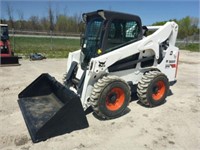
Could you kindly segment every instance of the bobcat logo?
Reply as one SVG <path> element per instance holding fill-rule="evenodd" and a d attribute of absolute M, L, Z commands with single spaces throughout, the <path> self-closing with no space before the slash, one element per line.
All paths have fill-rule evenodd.
<path fill-rule="evenodd" d="M 99 60 L 99 67 L 105 67 L 106 60 L 105 62 L 100 62 Z"/>

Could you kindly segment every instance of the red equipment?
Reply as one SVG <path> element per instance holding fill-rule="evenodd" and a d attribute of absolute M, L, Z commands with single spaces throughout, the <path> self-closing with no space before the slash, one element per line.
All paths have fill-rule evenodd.
<path fill-rule="evenodd" d="M 8 25 L 6 24 L 0 24 L 0 31 L 1 35 L 0 48 L 1 51 L 0 56 L 0 66 L 9 65 L 19 65 L 19 60 L 18 62 L 19 57 L 18 56 L 14 56 L 14 54 L 11 49 L 9 38 L 8 29 Z"/>

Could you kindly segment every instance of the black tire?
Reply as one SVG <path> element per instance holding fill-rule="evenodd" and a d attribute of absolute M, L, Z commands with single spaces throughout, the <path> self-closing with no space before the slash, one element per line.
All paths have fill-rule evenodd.
<path fill-rule="evenodd" d="M 151 71 L 147 72 L 143 75 L 141 80 L 139 82 L 137 88 L 137 94 L 140 102 L 145 105 L 152 107 L 160 105 L 164 103 L 168 93 L 169 89 L 169 85 L 168 78 L 162 73 L 158 71 Z"/>
<path fill-rule="evenodd" d="M 123 80 L 116 76 L 104 76 L 104 77 L 98 80 L 94 85 L 94 86 L 93 90 L 91 94 L 90 101 L 92 107 L 97 116 L 103 119 L 111 119 L 119 117 L 123 114 L 127 107 L 130 101 L 131 97 L 130 88 L 128 84 Z"/>

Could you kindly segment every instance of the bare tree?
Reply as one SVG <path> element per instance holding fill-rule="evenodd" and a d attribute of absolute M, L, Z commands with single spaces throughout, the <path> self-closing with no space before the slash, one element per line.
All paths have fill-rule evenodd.
<path fill-rule="evenodd" d="M 59 9 L 60 11 L 58 3 L 56 6 L 55 15 L 55 21 L 56 23 L 60 14 Z"/>
<path fill-rule="evenodd" d="M 13 13 L 13 7 L 9 5 L 11 4 L 7 3 L 6 8 L 7 14 L 9 18 L 9 21 L 11 28 L 14 28 L 14 24 Z"/>
<path fill-rule="evenodd" d="M 53 11 L 51 6 L 51 2 L 49 0 L 49 5 L 48 12 L 49 22 L 50 26 L 48 27 L 50 27 L 50 31 L 53 31 L 54 29 L 54 16 Z"/>
<path fill-rule="evenodd" d="M 20 24 L 19 27 L 21 31 L 24 27 L 24 15 L 22 11 L 23 10 L 17 10 L 18 16 L 19 18 L 19 22 Z"/>
<path fill-rule="evenodd" d="M 75 24 L 75 28 L 77 33 L 79 32 L 83 32 L 81 30 L 81 22 L 82 20 L 81 15 L 82 17 L 81 13 L 75 13 L 73 17 L 74 22 Z"/>
<path fill-rule="evenodd" d="M 69 13 L 67 5 L 66 7 L 65 5 L 63 14 L 64 14 L 66 17 L 68 13 Z"/>
<path fill-rule="evenodd" d="M 40 23 L 43 31 L 47 31 L 49 28 L 49 23 L 48 18 L 44 17 L 43 16 L 40 20 Z"/>
<path fill-rule="evenodd" d="M 31 16 L 29 19 L 30 23 L 30 27 L 28 28 L 31 28 L 33 30 L 39 30 L 40 28 L 39 21 L 39 17 L 37 16 Z"/>

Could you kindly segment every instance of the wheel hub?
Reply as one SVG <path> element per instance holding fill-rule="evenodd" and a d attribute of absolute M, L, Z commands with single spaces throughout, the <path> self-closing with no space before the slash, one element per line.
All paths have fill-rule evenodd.
<path fill-rule="evenodd" d="M 160 88 L 156 85 L 153 89 L 153 93 L 156 93 L 154 94 L 158 93 L 159 89 Z"/>
<path fill-rule="evenodd" d="M 106 99 L 106 106 L 108 110 L 115 111 L 121 108 L 123 105 L 125 101 L 125 94 L 123 90 L 123 89 L 117 87 L 112 89 L 111 90 L 108 95 Z"/>
<path fill-rule="evenodd" d="M 153 88 L 153 92 L 152 96 L 154 100 L 160 100 L 163 96 L 165 93 L 166 88 L 164 82 L 162 81 L 157 81 L 159 82 L 155 83 L 155 86 Z"/>
<path fill-rule="evenodd" d="M 114 104 L 116 102 L 117 98 L 117 94 L 113 92 L 113 93 L 110 94 L 108 99 L 110 103 Z"/>

